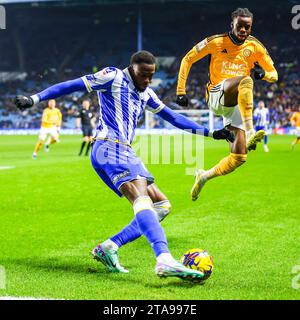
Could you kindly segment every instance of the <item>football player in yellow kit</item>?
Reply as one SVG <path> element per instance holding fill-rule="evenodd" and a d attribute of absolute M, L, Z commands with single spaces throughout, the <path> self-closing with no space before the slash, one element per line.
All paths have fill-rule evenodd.
<path fill-rule="evenodd" d="M 235 133 L 235 140 L 231 145 L 231 153 L 210 170 L 196 170 L 196 180 L 191 191 L 192 200 L 196 200 L 206 181 L 212 178 L 230 173 L 245 162 L 247 157 L 247 150 L 256 149 L 256 143 L 261 141 L 266 133 L 262 130 L 255 132 L 253 128 L 253 80 L 264 80 L 272 83 L 277 81 L 278 75 L 272 60 L 264 46 L 254 37 L 250 35 L 254 15 L 246 8 L 238 8 L 232 13 L 231 32 L 209 37 L 201 41 L 186 54 L 182 60 L 178 77 L 177 92 L 177 103 L 182 106 L 188 106 L 188 99 L 186 93 L 186 83 L 191 66 L 196 62 L 204 57 L 209 55 L 209 79 L 206 92 L 206 100 L 209 107 L 216 115 L 223 115 L 224 126 Z"/>
<path fill-rule="evenodd" d="M 296 139 L 292 142 L 291 147 L 293 151 L 295 146 L 300 140 L 300 105 L 298 108 L 298 111 L 294 112 L 290 120 L 291 121 L 291 125 L 295 127 L 296 131 Z"/>
<path fill-rule="evenodd" d="M 62 120 L 62 116 L 61 111 L 57 108 L 56 107 L 56 100 L 52 99 L 48 101 L 48 107 L 44 109 L 42 117 L 41 129 L 40 130 L 38 142 L 36 143 L 34 151 L 32 155 L 32 159 L 36 159 L 38 151 L 39 151 L 47 136 L 47 135 L 51 135 L 49 136 L 46 146 L 46 151 L 48 151 L 49 147 L 49 145 L 57 142 L 59 138 L 59 132 Z"/>

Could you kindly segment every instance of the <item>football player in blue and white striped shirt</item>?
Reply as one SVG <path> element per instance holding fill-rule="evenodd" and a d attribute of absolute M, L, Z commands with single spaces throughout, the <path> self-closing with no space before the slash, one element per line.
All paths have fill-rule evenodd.
<path fill-rule="evenodd" d="M 267 132 L 268 126 L 270 122 L 270 116 L 268 108 L 265 107 L 265 104 L 262 100 L 258 102 L 258 106 L 255 110 L 253 116 L 253 117 L 255 124 L 255 129 L 256 131 L 263 130 L 267 133 L 266 134 L 264 137 L 264 150 L 265 152 L 269 152 L 269 149 L 267 143 L 268 143 L 268 139 Z"/>
<path fill-rule="evenodd" d="M 191 280 L 203 278 L 204 274 L 199 271 L 188 269 L 173 258 L 169 251 L 165 234 L 159 222 L 171 211 L 171 205 L 167 198 L 154 183 L 154 178 L 132 149 L 131 144 L 138 121 L 145 108 L 155 113 L 178 128 L 218 139 L 234 140 L 232 134 L 226 129 L 211 132 L 207 129 L 174 112 L 163 103 L 149 87 L 152 77 L 155 72 L 155 57 L 148 51 L 139 51 L 132 56 L 130 66 L 123 70 L 113 67 L 106 68 L 95 74 L 87 75 L 77 79 L 60 83 L 30 97 L 22 96 L 17 96 L 15 102 L 18 108 L 22 110 L 30 107 L 34 104 L 44 100 L 53 99 L 77 91 L 97 91 L 100 109 L 100 117 L 95 142 L 92 148 L 91 161 L 96 172 L 101 178 L 117 195 L 126 197 L 132 205 L 135 216 L 131 223 L 114 236 L 94 248 L 92 252 L 94 258 L 101 262 L 112 272 L 129 272 L 124 267 L 120 265 L 117 251 L 122 246 L 144 235 L 153 249 L 156 257 L 156 274 L 163 277 L 168 276 L 175 276 Z"/>

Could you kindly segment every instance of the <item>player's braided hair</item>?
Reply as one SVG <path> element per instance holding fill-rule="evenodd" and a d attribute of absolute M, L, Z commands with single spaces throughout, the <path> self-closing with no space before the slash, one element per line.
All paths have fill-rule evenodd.
<path fill-rule="evenodd" d="M 156 63 L 155 58 L 153 54 L 147 51 L 143 50 L 135 53 L 131 56 L 131 60 L 130 61 L 131 65 L 134 64 L 139 64 L 143 63 L 150 64 L 154 64 Z"/>
<path fill-rule="evenodd" d="M 251 17 L 252 21 L 253 19 L 253 15 L 248 8 L 237 8 L 236 10 L 232 12 L 231 17 L 233 21 L 234 19 L 235 18 L 239 16 L 246 17 Z"/>

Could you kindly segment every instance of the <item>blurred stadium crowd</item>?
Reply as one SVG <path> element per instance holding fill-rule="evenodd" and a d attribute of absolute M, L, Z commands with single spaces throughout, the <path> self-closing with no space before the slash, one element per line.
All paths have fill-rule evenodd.
<path fill-rule="evenodd" d="M 138 12 L 135 6 L 128 5 L 91 7 L 87 6 L 71 7 L 15 5 L 7 8 L 10 21 L 6 30 L 1 30 L 0 47 L 2 57 L 0 61 L 0 129 L 39 128 L 43 106 L 39 105 L 21 114 L 14 106 L 13 99 L 16 94 L 32 94 L 40 91 L 52 84 L 95 72 L 106 66 L 115 66 L 123 69 L 128 65 L 131 54 L 136 51 Z M 143 49 L 149 50 L 159 57 L 173 57 L 172 64 L 160 65 L 154 82 L 155 90 L 160 98 L 169 106 L 175 109 L 180 109 L 175 103 L 177 74 L 181 59 L 190 48 L 207 36 L 227 32 L 230 24 L 230 12 L 236 8 L 222 7 L 216 12 L 207 5 L 177 3 L 144 5 L 141 10 L 143 37 Z M 255 103 L 262 99 L 270 110 L 271 126 L 275 128 L 291 126 L 289 120 L 292 113 L 300 104 L 300 43 L 296 35 L 297 31 L 291 29 L 289 19 L 289 7 L 284 10 L 275 6 L 270 9 L 269 18 L 266 22 L 264 12 L 248 6 L 254 13 L 254 24 L 253 33 L 267 48 L 274 61 L 279 74 L 279 82 L 271 85 L 262 81 L 255 83 Z M 205 98 L 205 85 L 208 79 L 208 61 L 201 61 L 193 66 L 188 81 L 187 91 L 190 101 L 189 109 L 207 109 Z M 74 128 L 76 112 L 85 94 L 77 93 L 57 100 L 63 115 L 63 128 Z M 97 113 L 97 96 L 92 94 L 91 99 L 94 112 Z M 164 17 L 168 11 L 168 22 Z"/>

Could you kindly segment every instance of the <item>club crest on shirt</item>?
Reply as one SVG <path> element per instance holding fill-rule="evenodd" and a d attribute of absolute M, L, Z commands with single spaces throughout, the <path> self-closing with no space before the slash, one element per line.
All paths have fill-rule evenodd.
<path fill-rule="evenodd" d="M 243 52 L 243 56 L 246 58 L 247 58 L 252 54 L 251 50 L 247 49 L 246 48 Z"/>

